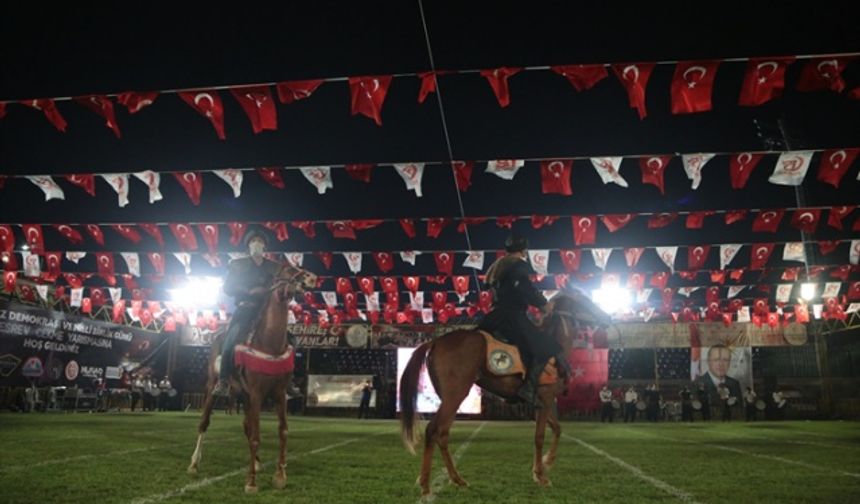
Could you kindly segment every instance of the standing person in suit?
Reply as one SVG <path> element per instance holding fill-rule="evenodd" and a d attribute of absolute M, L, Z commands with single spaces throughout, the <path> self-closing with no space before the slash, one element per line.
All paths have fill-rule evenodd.
<path fill-rule="evenodd" d="M 636 405 L 640 397 L 631 384 L 624 396 L 624 422 L 627 423 L 629 418 L 630 423 L 635 422 L 636 412 Z"/>
<path fill-rule="evenodd" d="M 730 394 L 728 387 L 724 384 L 720 384 L 718 388 L 719 396 L 723 407 L 722 422 L 731 421 L 731 405 L 729 404 Z"/>
<path fill-rule="evenodd" d="M 740 382 L 736 379 L 727 375 L 731 365 L 732 351 L 724 345 L 716 345 L 709 348 L 707 357 L 708 365 L 708 372 L 704 374 L 698 379 L 699 383 L 703 383 L 708 393 L 712 394 L 716 393 L 719 386 L 723 383 L 728 390 L 730 397 L 740 398 L 742 394 Z"/>
<path fill-rule="evenodd" d="M 693 421 L 692 395 L 688 386 L 684 386 L 680 394 L 682 414 L 682 421 L 694 422 Z"/>
<path fill-rule="evenodd" d="M 756 421 L 756 409 L 755 404 L 757 400 L 757 396 L 751 387 L 747 387 L 745 393 L 743 394 L 746 417 L 746 421 Z"/>
<path fill-rule="evenodd" d="M 711 411 L 710 394 L 705 386 L 704 382 L 699 381 L 697 388 L 697 399 L 701 405 L 701 412 L 703 421 L 709 421 L 711 418 Z"/>
<path fill-rule="evenodd" d="M 608 419 L 609 422 L 612 423 L 614 414 L 612 403 L 612 393 L 605 384 L 600 391 L 599 395 L 601 403 L 601 422 L 603 423 Z"/>

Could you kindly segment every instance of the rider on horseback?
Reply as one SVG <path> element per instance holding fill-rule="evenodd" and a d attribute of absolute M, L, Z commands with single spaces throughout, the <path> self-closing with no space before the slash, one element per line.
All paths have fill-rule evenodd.
<path fill-rule="evenodd" d="M 235 299 L 236 305 L 222 348 L 218 383 L 212 394 L 226 394 L 229 384 L 229 380 L 234 368 L 233 358 L 235 345 L 242 341 L 236 341 L 247 336 L 265 304 L 274 278 L 280 268 L 279 264 L 262 256 L 268 244 L 267 236 L 258 230 L 252 230 L 245 236 L 245 243 L 249 250 L 250 257 L 236 259 L 230 263 L 228 274 L 223 286 L 224 292 Z M 289 396 L 294 397 L 303 395 L 291 381 L 287 390 Z"/>
<path fill-rule="evenodd" d="M 521 350 L 523 359 L 528 369 L 525 382 L 516 395 L 530 403 L 536 403 L 535 398 L 539 378 L 549 358 L 559 353 L 561 349 L 557 342 L 543 332 L 530 321 L 527 315 L 528 306 L 542 307 L 546 314 L 551 308 L 545 297 L 533 285 L 529 277 L 535 273 L 527 259 L 528 240 L 514 232 L 507 239 L 505 243 L 506 255 L 493 263 L 487 271 L 486 282 L 493 291 L 494 305 L 492 311 L 485 316 L 478 328 L 491 332 L 498 330 Z"/>

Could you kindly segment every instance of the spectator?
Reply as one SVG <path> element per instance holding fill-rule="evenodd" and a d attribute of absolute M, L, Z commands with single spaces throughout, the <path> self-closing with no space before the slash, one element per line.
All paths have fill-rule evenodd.
<path fill-rule="evenodd" d="M 368 413 L 370 406 L 371 395 L 373 390 L 374 390 L 370 380 L 367 380 L 361 391 L 361 399 L 359 409 L 358 418 L 368 418 Z"/>
<path fill-rule="evenodd" d="M 636 410 L 636 405 L 640 397 L 631 384 L 624 396 L 624 422 L 635 422 Z"/>
<path fill-rule="evenodd" d="M 605 384 L 600 391 L 599 395 L 601 403 L 601 422 L 603 423 L 608 420 L 612 424 L 614 413 L 612 403 L 612 393 Z"/>
<path fill-rule="evenodd" d="M 746 421 L 756 421 L 756 408 L 755 404 L 757 399 L 757 395 L 752 389 L 751 387 L 747 387 L 743 395 L 745 408 L 746 417 Z"/>

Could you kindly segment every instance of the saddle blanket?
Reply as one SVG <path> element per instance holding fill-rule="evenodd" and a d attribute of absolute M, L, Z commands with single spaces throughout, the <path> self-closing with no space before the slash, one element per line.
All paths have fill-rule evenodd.
<path fill-rule="evenodd" d="M 239 344 L 235 346 L 234 357 L 234 362 L 237 367 L 241 366 L 250 371 L 266 375 L 282 375 L 292 373 L 294 369 L 295 361 L 295 353 L 293 347 L 289 346 L 283 354 L 276 356 L 255 349 L 243 344 Z"/>
<path fill-rule="evenodd" d="M 503 343 L 495 338 L 489 333 L 485 331 L 479 331 L 485 338 L 487 349 L 486 360 L 487 358 L 486 366 L 489 371 L 497 376 L 506 376 L 518 374 L 521 379 L 525 379 L 526 369 L 523 363 L 519 349 L 514 345 Z M 538 382 L 543 385 L 556 383 L 559 379 L 555 356 L 547 362 Z"/>

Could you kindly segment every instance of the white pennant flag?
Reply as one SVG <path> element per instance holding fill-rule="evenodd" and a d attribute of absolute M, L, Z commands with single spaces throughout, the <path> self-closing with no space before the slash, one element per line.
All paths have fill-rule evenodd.
<path fill-rule="evenodd" d="M 108 288 L 109 294 L 111 298 L 111 299 L 114 304 L 118 302 L 122 299 L 122 289 L 120 288 Z"/>
<path fill-rule="evenodd" d="M 79 288 L 72 288 L 70 292 L 71 292 L 70 301 L 70 306 L 75 307 L 80 307 L 82 303 L 83 293 L 83 287 Z"/>
<path fill-rule="evenodd" d="M 45 195 L 45 201 L 48 201 L 52 199 L 57 199 L 64 200 L 64 193 L 63 191 L 50 176 L 25 176 L 29 180 L 43 191 Z"/>
<path fill-rule="evenodd" d="M 287 322 L 289 325 L 293 325 L 297 324 L 297 320 L 295 314 L 292 310 L 288 310 L 287 315 Z"/>
<path fill-rule="evenodd" d="M 39 277 L 41 272 L 40 269 L 40 255 L 31 253 L 28 251 L 21 251 L 23 261 L 24 265 L 24 272 L 27 277 Z"/>
<path fill-rule="evenodd" d="M 417 197 L 422 197 L 422 187 L 421 187 L 424 168 L 424 163 L 408 163 L 404 164 L 395 164 L 393 165 L 397 172 L 403 179 L 407 188 L 405 189 L 414 191 Z"/>
<path fill-rule="evenodd" d="M 768 179 L 771 184 L 797 186 L 802 183 L 810 164 L 813 153 L 812 151 L 791 151 L 781 154 L 776 163 L 773 173 Z"/>
<path fill-rule="evenodd" d="M 121 255 L 125 261 L 130 274 L 136 277 L 140 277 L 140 264 L 139 257 L 137 253 L 127 252 L 122 252 Z"/>
<path fill-rule="evenodd" d="M 241 170 L 231 169 L 226 169 L 222 170 L 214 170 L 214 174 L 226 182 L 231 188 L 234 194 L 234 198 L 238 198 L 241 194 L 241 190 L 243 181 L 243 173 Z"/>
<path fill-rule="evenodd" d="M 850 303 L 846 311 L 846 313 L 851 313 L 855 312 L 860 311 L 860 303 Z"/>
<path fill-rule="evenodd" d="M 74 251 L 70 251 L 65 254 L 66 259 L 78 265 L 79 260 L 86 256 L 85 252 Z"/>
<path fill-rule="evenodd" d="M 245 252 L 230 252 L 227 254 L 231 262 L 235 260 L 243 258 L 248 257 L 249 254 Z"/>
<path fill-rule="evenodd" d="M 294 267 L 301 268 L 303 265 L 303 261 L 304 253 L 294 252 L 292 253 L 284 253 L 286 259 L 289 264 Z"/>
<path fill-rule="evenodd" d="M 464 267 L 472 268 L 478 270 L 482 270 L 484 265 L 484 251 L 467 251 L 467 257 L 463 263 Z"/>
<path fill-rule="evenodd" d="M 544 276 L 548 274 L 548 262 L 549 250 L 528 250 L 528 254 L 529 260 L 536 273 Z"/>
<path fill-rule="evenodd" d="M 380 307 L 379 302 L 379 292 L 374 291 L 371 295 L 364 294 L 366 306 L 367 311 L 379 311 Z"/>
<path fill-rule="evenodd" d="M 823 304 L 814 304 L 813 306 L 813 310 L 814 318 L 817 319 L 821 319 L 823 311 Z"/>
<path fill-rule="evenodd" d="M 491 173 L 505 180 L 512 180 L 518 171 L 524 164 L 525 160 L 492 160 L 487 163 L 486 173 Z"/>
<path fill-rule="evenodd" d="M 790 284 L 778 284 L 775 298 L 776 302 L 781 303 L 785 303 L 789 302 L 794 284 L 788 283 Z"/>
<path fill-rule="evenodd" d="M 416 260 L 417 255 L 420 255 L 420 252 L 412 251 L 400 251 L 400 257 L 403 262 L 408 263 L 413 266 L 415 266 Z"/>
<path fill-rule="evenodd" d="M 822 296 L 823 299 L 834 298 L 838 296 L 841 286 L 841 282 L 826 282 Z"/>
<path fill-rule="evenodd" d="M 358 273 L 361 271 L 362 261 L 362 253 L 358 252 L 344 252 L 343 254 L 348 264 L 349 268 L 352 273 Z"/>
<path fill-rule="evenodd" d="M 151 204 L 164 198 L 160 192 L 160 173 L 149 170 L 132 173 L 135 177 L 147 185 L 149 193 L 149 203 Z"/>
<path fill-rule="evenodd" d="M 299 169 L 306 179 L 316 187 L 319 194 L 324 194 L 326 190 L 333 187 L 333 180 L 332 182 L 330 167 L 324 166 L 317 166 L 313 167 L 304 167 Z"/>
<path fill-rule="evenodd" d="M 641 304 L 647 302 L 653 290 L 652 288 L 643 288 L 636 293 L 636 302 Z"/>
<path fill-rule="evenodd" d="M 686 297 L 689 298 L 692 293 L 693 292 L 699 288 L 700 287 L 682 287 L 678 288 L 677 293 Z"/>
<path fill-rule="evenodd" d="M 331 291 L 322 291 L 321 294 L 323 299 L 325 303 L 328 307 L 335 307 L 337 304 L 337 297 L 335 292 Z"/>
<path fill-rule="evenodd" d="M 742 246 L 741 244 L 726 244 L 720 246 L 720 269 L 726 269 L 726 266 L 728 266 L 736 255 Z"/>
<path fill-rule="evenodd" d="M 430 308 L 426 308 L 421 310 L 422 320 L 423 323 L 428 324 L 433 323 L 433 310 Z"/>
<path fill-rule="evenodd" d="M 730 299 L 734 297 L 742 291 L 748 286 L 745 285 L 734 285 L 728 287 L 728 292 L 726 297 Z"/>
<path fill-rule="evenodd" d="M 592 157 L 590 160 L 604 184 L 613 183 L 623 187 L 627 188 L 628 184 L 625 179 L 620 176 L 620 167 L 623 157 Z"/>
<path fill-rule="evenodd" d="M 672 247 L 656 247 L 656 251 L 661 260 L 669 267 L 672 273 L 674 273 L 674 264 L 678 248 L 676 245 Z"/>
<path fill-rule="evenodd" d="M 851 265 L 857 265 L 860 260 L 860 240 L 852 240 L 850 244 L 850 248 L 849 259 Z"/>
<path fill-rule="evenodd" d="M 716 155 L 700 153 L 701 154 L 688 154 L 682 155 L 682 160 L 685 171 L 688 177 L 692 182 L 691 189 L 696 190 L 699 186 L 702 179 L 702 170 L 707 162 L 708 162 Z"/>
<path fill-rule="evenodd" d="M 604 270 L 608 261 L 608 259 L 612 251 L 612 248 L 596 248 L 591 250 L 592 256 L 595 264 L 599 269 Z"/>
<path fill-rule="evenodd" d="M 182 265 L 184 268 L 186 276 L 191 273 L 191 256 L 189 253 L 181 252 L 174 252 L 173 254 L 175 257 Z"/>
<path fill-rule="evenodd" d="M 118 205 L 121 207 L 125 207 L 129 202 L 128 196 L 129 192 L 128 183 L 128 173 L 114 173 L 112 174 L 104 174 L 100 176 L 108 182 L 118 195 Z"/>
<path fill-rule="evenodd" d="M 784 245 L 783 260 L 788 261 L 793 261 L 806 262 L 806 259 L 804 245 L 802 242 L 789 242 Z"/>
<path fill-rule="evenodd" d="M 223 265 L 220 258 L 217 254 L 203 253 L 202 258 L 207 261 L 208 264 L 213 268 L 219 268 Z"/>
<path fill-rule="evenodd" d="M 547 301 L 549 301 L 559 293 L 559 290 L 541 290 L 542 294 Z"/>
<path fill-rule="evenodd" d="M 409 291 L 410 301 L 410 306 L 412 310 L 417 311 L 422 311 L 424 306 L 424 295 L 423 291 L 418 291 L 414 293 Z"/>
<path fill-rule="evenodd" d="M 749 306 L 742 306 L 737 312 L 737 322 L 750 322 L 751 319 Z"/>
<path fill-rule="evenodd" d="M 46 302 L 48 301 L 47 295 L 48 293 L 48 286 L 46 285 L 36 285 L 36 289 L 41 299 Z"/>
<path fill-rule="evenodd" d="M 650 321 L 650 320 L 653 316 L 655 312 L 655 310 L 653 307 L 649 307 L 644 310 L 643 315 L 643 321 L 646 322 Z"/>

